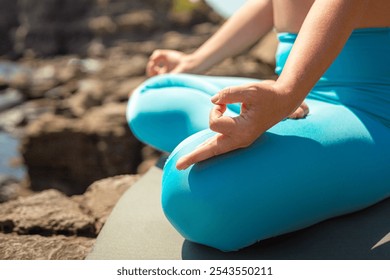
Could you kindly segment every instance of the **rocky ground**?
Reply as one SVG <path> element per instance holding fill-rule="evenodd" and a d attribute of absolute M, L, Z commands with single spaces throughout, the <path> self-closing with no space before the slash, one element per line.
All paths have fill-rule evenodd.
<path fill-rule="evenodd" d="M 156 48 L 174 49 L 190 52 L 198 47 L 218 28 L 222 20 L 202 3 L 192 4 L 191 9 L 172 7 L 172 1 L 154 0 L 145 1 L 93 0 L 80 1 L 80 6 L 73 10 L 71 1 L 39 1 L 36 7 L 31 7 L 31 1 L 14 1 L 1 0 L 0 5 L 8 5 L 8 12 L 21 13 L 22 22 L 15 22 L 14 18 L 7 16 L 0 28 L 11 34 L 3 40 L 0 64 L 0 130 L 21 138 L 21 157 L 11 161 L 13 165 L 24 164 L 28 169 L 28 174 L 22 181 L 6 176 L 0 177 L 0 259 L 81 259 L 86 256 L 110 211 L 123 192 L 133 184 L 148 168 L 156 162 L 160 153 L 141 143 L 133 136 L 126 123 L 125 116 L 127 98 L 134 88 L 146 79 L 144 70 L 149 56 Z M 266 78 L 273 77 L 275 36 L 270 34 L 245 54 L 227 60 L 210 70 L 208 74 Z M 66 13 L 73 15 L 72 24 L 67 24 L 70 20 Z"/>
<path fill-rule="evenodd" d="M 83 259 L 93 246 L 95 238 L 100 230 L 113 207 L 122 194 L 138 180 L 139 175 L 123 175 L 97 181 L 91 185 L 83 195 L 67 196 L 57 190 L 51 189 L 6 202 L 0 205 L 0 241 L 0 259 Z"/>

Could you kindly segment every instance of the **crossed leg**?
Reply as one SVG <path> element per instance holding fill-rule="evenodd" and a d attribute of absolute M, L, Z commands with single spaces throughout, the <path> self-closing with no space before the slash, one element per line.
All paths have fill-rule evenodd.
<path fill-rule="evenodd" d="M 188 240 L 217 248 L 224 251 L 238 250 L 266 238 L 303 228 L 332 217 L 361 209 L 390 196 L 390 174 L 388 168 L 390 133 L 388 128 L 361 112 L 351 110 L 341 105 L 330 104 L 322 101 L 307 99 L 312 112 L 306 119 L 282 121 L 264 134 L 248 148 L 237 150 L 197 164 L 184 171 L 178 171 L 175 167 L 177 159 L 195 148 L 215 133 L 207 129 L 208 112 L 211 107 L 208 97 L 221 88 L 243 82 L 238 79 L 224 80 L 218 78 L 202 79 L 188 75 L 152 80 L 138 92 L 139 97 L 133 100 L 141 110 L 130 116 L 130 127 L 138 121 L 139 130 L 152 130 L 160 134 L 144 136 L 143 141 L 170 151 L 175 147 L 164 168 L 162 196 L 162 206 L 167 217 L 175 228 Z M 232 105 L 228 114 L 238 114 L 238 105 Z M 153 105 L 155 98 L 146 99 L 152 95 L 160 100 Z"/>

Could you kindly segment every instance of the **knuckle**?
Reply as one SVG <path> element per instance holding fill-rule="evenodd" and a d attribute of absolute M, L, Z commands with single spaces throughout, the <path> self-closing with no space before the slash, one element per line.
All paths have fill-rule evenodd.
<path fill-rule="evenodd" d="M 226 88 L 221 91 L 220 90 L 219 96 L 220 100 L 226 99 L 226 97 L 232 94 L 232 89 L 233 88 L 229 87 L 227 88 Z"/>

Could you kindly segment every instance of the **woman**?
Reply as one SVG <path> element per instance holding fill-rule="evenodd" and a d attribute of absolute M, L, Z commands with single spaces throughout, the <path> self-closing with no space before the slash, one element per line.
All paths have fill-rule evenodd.
<path fill-rule="evenodd" d="M 226 22 L 218 32 L 192 54 L 158 49 L 151 57 L 147 67 L 148 76 L 153 76 L 133 93 L 128 109 L 129 124 L 135 135 L 145 142 L 162 150 L 172 152 L 164 168 L 162 202 L 165 214 L 175 228 L 187 239 L 226 251 L 237 250 L 263 239 L 306 227 L 328 218 L 358 210 L 390 196 L 390 27 L 390 2 L 385 0 L 306 0 L 302 1 L 284 0 L 254 0 L 249 2 Z M 276 72 L 280 77 L 275 81 L 263 81 L 240 78 L 223 78 L 189 75 L 202 73 L 225 58 L 243 51 L 274 27 L 278 33 L 279 43 Z"/>

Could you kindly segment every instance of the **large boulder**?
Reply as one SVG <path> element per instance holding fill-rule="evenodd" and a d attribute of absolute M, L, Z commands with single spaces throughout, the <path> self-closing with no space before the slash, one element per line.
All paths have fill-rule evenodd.
<path fill-rule="evenodd" d="M 27 197 L 21 197 L 15 200 L 3 203 L 0 208 L 0 230 L 6 233 L 14 232 L 20 234 L 56 235 L 56 234 L 85 236 L 92 237 L 96 236 L 95 219 L 82 212 L 78 204 L 56 190 L 46 190 L 46 191 Z"/>
<path fill-rule="evenodd" d="M 139 179 L 139 175 L 124 175 L 100 180 L 92 184 L 88 189 L 85 194 L 69 197 L 55 190 L 47 190 L 22 198 L 0 204 L 0 259 L 12 260 L 19 259 L 54 259 L 59 260 L 84 259 L 94 244 L 96 236 L 101 229 L 111 211 L 122 194 Z"/>
<path fill-rule="evenodd" d="M 82 195 L 73 196 L 72 199 L 79 204 L 84 213 L 86 213 L 95 219 L 95 225 L 98 233 L 106 221 L 108 217 L 116 203 L 125 191 L 135 183 L 139 179 L 139 175 L 123 175 L 121 176 L 117 176 L 104 179 L 95 182 L 90 186 L 88 188 L 86 192 Z"/>
<path fill-rule="evenodd" d="M 109 103 L 100 107 L 92 108 L 79 119 L 73 119 L 51 114 L 45 115 L 29 125 L 26 130 L 26 134 L 22 144 L 22 154 L 25 162 L 28 167 L 28 172 L 32 189 L 39 190 L 51 187 L 56 188 L 70 195 L 83 193 L 89 184 L 97 180 L 115 175 L 136 173 L 137 167 L 142 161 L 141 149 L 142 145 L 132 134 L 128 127 L 125 116 L 126 104 L 122 103 Z"/>

